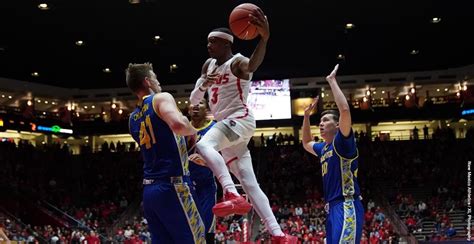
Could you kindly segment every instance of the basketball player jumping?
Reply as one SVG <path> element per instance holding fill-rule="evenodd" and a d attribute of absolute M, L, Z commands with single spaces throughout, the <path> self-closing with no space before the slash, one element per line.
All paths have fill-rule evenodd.
<path fill-rule="evenodd" d="M 337 64 L 333 71 L 326 78 L 331 88 L 339 112 L 332 110 L 322 111 L 319 127 L 324 142 L 318 143 L 312 140 L 309 117 L 312 110 L 316 107 L 318 101 L 317 97 L 305 110 L 303 124 L 303 145 L 305 150 L 319 157 L 321 162 L 324 192 L 324 197 L 329 206 L 328 215 L 326 223 L 326 233 L 327 239 L 326 243 L 330 244 L 337 243 L 360 243 L 363 224 L 364 211 L 361 199 L 359 186 L 357 182 L 358 164 L 358 153 L 354 136 L 351 126 L 352 124 L 350 111 L 348 103 L 335 78 L 338 68 Z"/>
<path fill-rule="evenodd" d="M 253 74 L 263 61 L 266 49 L 266 45 L 270 34 L 267 18 L 259 8 L 251 17 L 251 23 L 256 26 L 260 37 L 259 42 L 250 59 L 240 54 L 233 54 L 231 46 L 234 38 L 231 32 L 226 28 L 215 29 L 209 33 L 207 46 L 210 57 L 203 65 L 201 76 L 197 81 L 194 89 L 190 97 L 191 104 L 198 104 L 206 91 L 209 95 L 209 106 L 214 117 L 218 122 L 201 139 L 196 146 L 199 152 L 220 183 L 224 191 L 225 201 L 215 205 L 213 211 L 216 216 L 226 216 L 232 214 L 238 214 L 242 215 L 250 211 L 251 206 L 237 191 L 228 169 L 237 177 L 248 195 L 257 213 L 264 222 L 267 229 L 272 235 L 273 240 L 277 243 L 296 243 L 296 237 L 284 235 L 271 210 L 268 198 L 260 188 L 253 170 L 251 156 L 247 146 L 250 139 L 253 135 L 256 127 L 254 116 L 247 106 L 247 98 L 249 91 L 249 83 Z M 222 151 L 222 157 L 218 152 Z"/>

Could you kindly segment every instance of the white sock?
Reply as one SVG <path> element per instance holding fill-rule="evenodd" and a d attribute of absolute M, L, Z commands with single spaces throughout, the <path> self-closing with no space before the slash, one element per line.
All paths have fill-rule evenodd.
<path fill-rule="evenodd" d="M 224 192 L 231 192 L 239 195 L 232 179 L 228 169 L 223 158 L 212 146 L 204 142 L 199 142 L 196 146 L 198 151 L 201 155 L 206 161 L 207 165 L 211 170 L 215 176 L 216 176 L 224 191 Z"/>
<path fill-rule="evenodd" d="M 243 187 L 243 188 L 249 197 L 252 203 L 254 208 L 261 219 L 263 219 L 265 226 L 270 233 L 274 236 L 279 236 L 284 235 L 271 209 L 268 198 L 259 186 L 254 173 L 250 154 L 248 150 L 238 161 L 232 162 L 229 166 L 234 175 L 238 178 Z"/>

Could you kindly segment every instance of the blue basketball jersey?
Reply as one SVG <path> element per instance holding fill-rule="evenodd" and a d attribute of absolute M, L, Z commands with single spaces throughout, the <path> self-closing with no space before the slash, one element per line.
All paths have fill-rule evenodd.
<path fill-rule="evenodd" d="M 213 174 L 211 170 L 207 167 L 199 165 L 195 163 L 191 163 L 190 165 L 189 163 L 189 168 L 191 175 L 192 180 L 195 181 L 211 179 L 213 180 Z M 215 123 L 215 121 L 210 121 L 208 124 L 200 128 L 197 128 L 198 132 L 197 133 L 196 143 L 204 136 Z M 193 148 L 188 154 L 192 154 L 196 152 L 196 148 Z"/>
<path fill-rule="evenodd" d="M 346 139 L 339 130 L 332 143 L 328 144 L 324 142 L 314 144 L 313 149 L 314 151 L 320 159 L 322 170 L 323 183 L 325 202 L 331 202 L 337 200 L 343 200 L 347 197 L 358 197 L 360 194 L 360 189 L 357 182 L 358 164 L 358 153 L 354 136 L 352 130 Z"/>
<path fill-rule="evenodd" d="M 129 120 L 129 125 L 130 133 L 134 139 L 140 146 L 144 161 L 144 179 L 158 179 L 167 177 L 184 176 L 189 176 L 188 161 L 188 157 L 185 136 L 176 135 L 162 119 L 158 116 L 153 107 L 153 95 L 143 97 L 142 103 L 131 113 Z"/>

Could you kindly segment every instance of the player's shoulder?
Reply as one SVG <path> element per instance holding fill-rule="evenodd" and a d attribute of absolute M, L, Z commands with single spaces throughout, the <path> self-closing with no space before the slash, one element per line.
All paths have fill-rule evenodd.
<path fill-rule="evenodd" d="M 204 63 L 202 67 L 202 73 L 207 72 L 208 68 L 210 65 L 213 59 L 214 58 L 208 58 Z"/>
<path fill-rule="evenodd" d="M 174 99 L 172 95 L 170 93 L 166 92 L 159 92 L 161 93 L 157 93 L 153 95 L 153 100 L 159 101 L 162 100 Z"/>
<path fill-rule="evenodd" d="M 162 104 L 165 103 L 174 102 L 174 98 L 173 97 L 170 93 L 166 92 L 161 92 L 153 95 L 152 103 L 153 107 L 155 110 L 155 112 L 157 112 L 157 108 Z"/>
<path fill-rule="evenodd" d="M 236 53 L 238 54 L 235 54 L 232 62 L 233 64 L 235 63 L 239 63 L 246 60 L 249 60 L 249 58 L 245 56 L 240 53 Z"/>

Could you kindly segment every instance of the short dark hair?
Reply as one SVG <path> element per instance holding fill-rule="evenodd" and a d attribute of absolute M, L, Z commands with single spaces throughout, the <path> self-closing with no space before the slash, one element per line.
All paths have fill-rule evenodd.
<path fill-rule="evenodd" d="M 216 28 L 211 31 L 216 31 L 226 33 L 233 36 L 233 33 L 230 31 L 231 30 L 225 27 L 219 27 L 221 28 Z"/>
<path fill-rule="evenodd" d="M 337 122 L 339 121 L 339 112 L 336 110 L 326 110 L 321 113 L 321 117 L 327 114 L 328 114 L 332 115 L 334 120 Z"/>
<path fill-rule="evenodd" d="M 126 70 L 126 83 L 129 88 L 134 92 L 136 92 L 142 89 L 143 89 L 143 81 L 145 78 L 150 76 L 150 71 L 154 71 L 151 63 L 137 64 L 132 64 L 131 62 Z"/>

